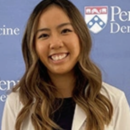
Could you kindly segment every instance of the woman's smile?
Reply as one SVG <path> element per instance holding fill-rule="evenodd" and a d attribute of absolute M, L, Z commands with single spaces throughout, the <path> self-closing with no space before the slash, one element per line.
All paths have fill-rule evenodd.
<path fill-rule="evenodd" d="M 69 53 L 56 53 L 58 54 L 53 54 L 50 56 L 48 57 L 50 58 L 54 61 L 59 61 L 66 58 L 67 57 Z"/>
<path fill-rule="evenodd" d="M 57 53 L 59 54 L 54 54 L 50 56 L 49 57 L 50 61 L 54 64 L 61 64 L 68 61 L 69 62 L 68 56 L 69 58 L 69 53 Z"/>

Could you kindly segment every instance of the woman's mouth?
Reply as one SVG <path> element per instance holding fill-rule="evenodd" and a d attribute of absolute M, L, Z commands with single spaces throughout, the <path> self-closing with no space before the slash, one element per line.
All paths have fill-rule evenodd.
<path fill-rule="evenodd" d="M 49 56 L 53 61 L 58 61 L 63 59 L 67 57 L 68 53 L 64 53 L 60 54 L 56 54 Z"/>

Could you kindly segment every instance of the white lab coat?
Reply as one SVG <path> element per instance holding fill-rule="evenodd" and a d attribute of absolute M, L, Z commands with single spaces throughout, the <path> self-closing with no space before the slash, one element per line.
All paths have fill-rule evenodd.
<path fill-rule="evenodd" d="M 103 94 L 112 102 L 114 109 L 114 114 L 110 124 L 108 125 L 110 126 L 105 126 L 105 129 L 103 130 L 130 130 L 130 109 L 124 93 L 120 90 L 105 83 L 103 83 L 103 88 L 102 86 L 101 93 Z M 8 97 L 6 101 L 6 102 L 3 115 L 2 124 L 1 130 L 15 130 L 15 128 L 14 128 L 17 115 L 23 106 L 21 102 L 19 100 L 18 93 L 11 93 Z M 87 118 L 83 110 L 77 105 L 76 104 L 72 126 L 72 130 L 85 130 L 86 120 Z M 34 128 L 32 124 L 29 116 L 24 122 L 22 126 L 21 130 L 34 130 Z"/>

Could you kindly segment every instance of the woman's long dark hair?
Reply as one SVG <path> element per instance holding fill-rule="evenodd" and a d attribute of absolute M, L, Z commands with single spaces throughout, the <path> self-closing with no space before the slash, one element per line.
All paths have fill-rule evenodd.
<path fill-rule="evenodd" d="M 78 62 L 75 67 L 76 80 L 75 87 L 73 91 L 72 97 L 76 103 L 84 110 L 87 116 L 87 121 L 86 130 L 104 130 L 104 125 L 108 125 L 111 120 L 113 111 L 112 105 L 108 99 L 100 93 L 102 85 L 102 78 L 100 70 L 96 66 L 90 59 L 89 57 L 91 49 L 92 43 L 89 31 L 84 20 L 82 16 L 78 10 L 70 1 L 66 0 L 43 0 L 36 6 L 31 15 L 28 21 L 26 29 L 23 37 L 22 46 L 23 55 L 26 66 L 26 70 L 18 85 L 13 88 L 13 92 L 19 91 L 20 99 L 24 106 L 20 112 L 17 118 L 15 126 L 16 130 L 20 130 L 21 124 L 25 121 L 23 120 L 31 114 L 31 120 L 35 129 L 36 130 L 51 130 L 54 128 L 60 129 L 60 127 L 52 121 L 51 116 L 55 110 L 53 106 L 55 101 L 55 97 L 54 93 L 57 92 L 56 87 L 52 84 L 45 67 L 39 59 L 36 53 L 35 48 L 35 34 L 39 18 L 42 12 L 50 6 L 55 5 L 59 7 L 64 11 L 71 21 L 74 29 L 78 36 L 80 41 L 81 51 Z M 87 91 L 85 92 L 87 82 L 88 84 Z"/>

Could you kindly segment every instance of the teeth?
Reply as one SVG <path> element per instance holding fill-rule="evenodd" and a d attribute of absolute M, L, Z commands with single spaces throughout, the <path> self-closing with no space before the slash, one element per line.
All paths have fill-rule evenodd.
<path fill-rule="evenodd" d="M 51 56 L 51 60 L 52 59 L 55 61 L 60 60 L 66 57 L 68 55 L 66 54 L 63 54 L 59 55 L 55 55 Z"/>

